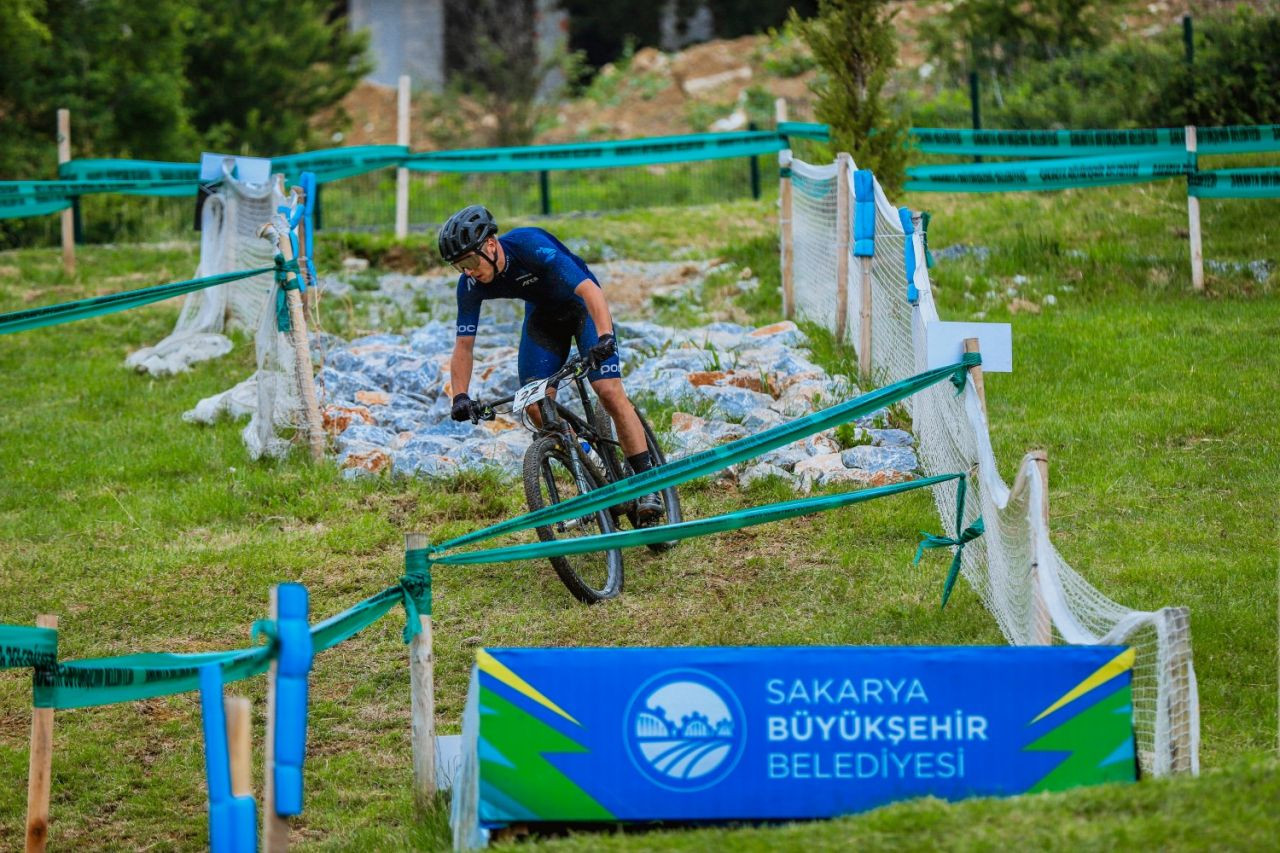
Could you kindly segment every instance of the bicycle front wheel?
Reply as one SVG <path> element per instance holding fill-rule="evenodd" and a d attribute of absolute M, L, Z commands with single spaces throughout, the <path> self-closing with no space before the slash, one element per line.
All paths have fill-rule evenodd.
<path fill-rule="evenodd" d="M 559 436 L 549 435 L 536 439 L 525 454 L 523 476 L 527 502 L 531 511 L 562 502 L 600 487 L 603 480 L 593 465 L 581 459 L 572 459 Z M 577 599 L 588 604 L 615 597 L 621 592 L 623 584 L 623 563 L 621 550 L 604 551 L 550 558 L 552 566 L 564 584 Z M 602 510 L 549 525 L 535 528 L 540 541 L 547 542 L 575 538 L 616 531 L 609 510 Z"/>

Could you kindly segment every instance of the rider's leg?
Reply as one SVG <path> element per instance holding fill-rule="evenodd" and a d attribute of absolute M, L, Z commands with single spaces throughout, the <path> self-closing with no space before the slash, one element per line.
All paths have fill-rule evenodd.
<path fill-rule="evenodd" d="M 519 345 L 518 362 L 518 375 L 521 386 L 533 381 L 551 376 L 564 365 L 570 352 L 571 340 L 560 328 L 563 324 L 555 322 L 531 307 L 527 306 Z M 537 427 L 542 428 L 541 413 L 537 404 L 526 407 L 526 412 Z M 553 392 L 547 396 L 555 397 Z"/>
<path fill-rule="evenodd" d="M 602 378 L 592 381 L 592 386 L 614 423 L 625 454 L 629 458 L 647 452 L 646 438 L 642 426 L 633 406 L 626 395 L 621 379 L 615 378 Z"/>

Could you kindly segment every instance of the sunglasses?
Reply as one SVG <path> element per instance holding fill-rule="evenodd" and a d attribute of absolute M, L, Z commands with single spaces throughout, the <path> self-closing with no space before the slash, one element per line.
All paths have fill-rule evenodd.
<path fill-rule="evenodd" d="M 470 272 L 479 269 L 482 259 L 478 254 L 470 254 L 459 259 L 451 264 L 454 269 L 459 272 Z"/>

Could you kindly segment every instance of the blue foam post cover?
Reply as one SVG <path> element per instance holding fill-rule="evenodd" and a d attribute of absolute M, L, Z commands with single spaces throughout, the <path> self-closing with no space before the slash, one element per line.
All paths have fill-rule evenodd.
<path fill-rule="evenodd" d="M 277 634 L 280 646 L 276 675 L 275 734 L 275 806 L 278 816 L 299 815 L 303 809 L 303 772 L 307 722 L 308 676 L 313 661 L 313 645 L 308 623 L 308 595 L 305 587 L 298 584 L 280 584 L 277 594 Z"/>
<path fill-rule="evenodd" d="M 918 304 L 919 293 L 914 281 L 916 269 L 916 262 L 914 242 L 912 238 L 915 231 L 910 208 L 902 207 L 898 212 L 906 239 L 904 243 L 904 253 L 905 275 L 907 287 L 907 300 L 912 305 Z"/>
<path fill-rule="evenodd" d="M 875 216 L 873 175 L 870 170 L 854 170 L 854 197 L 855 201 L 854 230 L 854 255 L 858 257 L 870 257 L 874 256 Z"/>
<path fill-rule="evenodd" d="M 220 665 L 210 664 L 200 668 L 199 675 L 202 720 L 205 739 L 206 772 L 209 797 L 209 832 L 210 846 L 212 853 L 253 853 L 257 847 L 255 802 L 251 796 L 232 797 L 227 732 L 222 690 L 222 675 Z"/>
<path fill-rule="evenodd" d="M 307 269 L 311 281 L 316 281 L 316 272 L 314 264 L 314 238 L 313 217 L 317 185 L 315 173 L 309 171 L 301 173 L 299 182 L 304 191 L 305 199 L 303 218 L 306 226 L 305 231 L 305 244 L 307 263 Z"/>

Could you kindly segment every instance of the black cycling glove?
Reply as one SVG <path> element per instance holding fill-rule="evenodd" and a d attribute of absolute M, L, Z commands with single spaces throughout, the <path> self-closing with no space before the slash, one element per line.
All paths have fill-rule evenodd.
<path fill-rule="evenodd" d="M 616 337 L 611 333 L 607 333 L 599 336 L 597 343 L 591 347 L 589 354 L 592 368 L 597 368 L 613 355 L 617 352 Z"/>
<path fill-rule="evenodd" d="M 466 421 L 472 419 L 475 404 L 464 391 L 454 396 L 452 403 L 451 418 L 456 421 Z"/>

